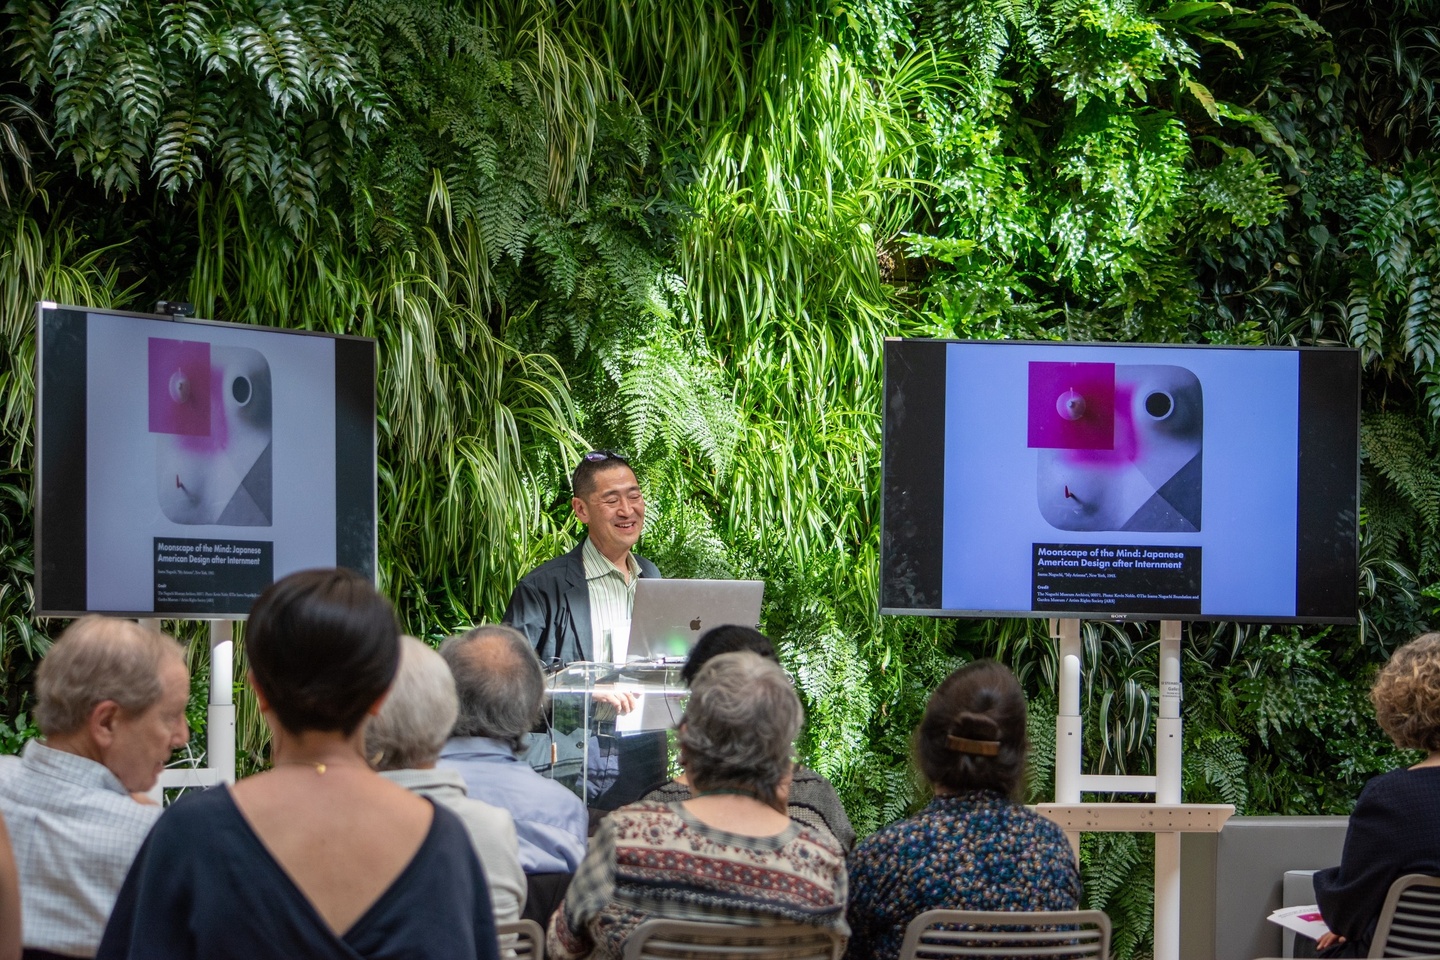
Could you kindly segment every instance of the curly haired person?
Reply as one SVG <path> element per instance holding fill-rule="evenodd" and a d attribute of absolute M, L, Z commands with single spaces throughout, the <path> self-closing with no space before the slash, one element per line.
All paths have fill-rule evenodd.
<path fill-rule="evenodd" d="M 1427 757 L 1411 767 L 1376 776 L 1365 785 L 1351 815 L 1340 865 L 1317 872 L 1313 878 L 1317 901 L 1330 932 L 1316 943 L 1323 957 L 1366 957 L 1383 904 L 1393 880 L 1410 873 L 1440 875 L 1440 633 L 1427 633 L 1398 649 L 1378 675 L 1370 695 L 1378 722 L 1397 747 L 1427 751 Z"/>

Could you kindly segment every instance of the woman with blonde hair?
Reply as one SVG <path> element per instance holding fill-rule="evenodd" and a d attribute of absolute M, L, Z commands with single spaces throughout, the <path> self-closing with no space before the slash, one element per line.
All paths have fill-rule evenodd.
<path fill-rule="evenodd" d="M 516 828 L 509 812 L 468 796 L 465 779 L 458 771 L 437 769 L 437 759 L 454 726 L 458 713 L 458 698 L 452 673 L 439 653 L 414 636 L 401 637 L 402 651 L 399 671 L 383 706 L 366 728 L 366 754 L 373 768 L 387 779 L 454 812 L 464 824 L 486 875 L 497 924 L 519 920 L 526 898 L 526 880 L 519 858 Z"/>
<path fill-rule="evenodd" d="M 1378 675 L 1370 695 L 1379 724 L 1398 748 L 1426 751 L 1426 757 L 1415 765 L 1376 776 L 1366 783 L 1351 814 L 1340 865 L 1316 872 L 1313 885 L 1321 913 L 1331 932 L 1316 942 L 1324 957 L 1366 957 L 1383 903 L 1391 884 L 1399 877 L 1413 873 L 1440 875 L 1440 633 L 1427 633 L 1398 649 Z"/>

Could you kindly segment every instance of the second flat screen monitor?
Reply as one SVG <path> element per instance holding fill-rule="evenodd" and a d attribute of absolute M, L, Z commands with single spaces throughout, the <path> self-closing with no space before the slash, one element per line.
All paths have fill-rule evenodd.
<path fill-rule="evenodd" d="M 885 476 L 882 610 L 894 613 L 1351 622 L 1355 619 L 1356 521 L 1358 485 L 1358 358 L 1354 351 L 988 342 L 892 341 L 886 344 Z"/>

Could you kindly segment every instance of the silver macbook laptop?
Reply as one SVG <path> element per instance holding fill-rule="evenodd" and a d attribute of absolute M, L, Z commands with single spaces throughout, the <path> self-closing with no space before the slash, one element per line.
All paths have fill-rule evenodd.
<path fill-rule="evenodd" d="M 701 634 L 713 627 L 728 624 L 758 626 L 765 582 L 757 580 L 699 580 L 642 578 L 636 583 L 626 660 L 654 663 L 679 663 L 688 656 Z"/>

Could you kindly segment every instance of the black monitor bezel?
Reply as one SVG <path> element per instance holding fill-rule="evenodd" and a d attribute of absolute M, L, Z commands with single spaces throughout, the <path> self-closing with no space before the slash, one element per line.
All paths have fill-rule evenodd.
<path fill-rule="evenodd" d="M 378 468 L 378 367 L 378 341 L 374 337 L 329 332 L 130 311 L 39 301 L 35 309 L 35 395 L 33 417 L 34 464 L 32 474 L 33 539 L 33 571 L 34 617 L 77 617 L 92 613 L 137 618 L 195 620 L 246 620 L 248 611 L 198 614 L 182 611 L 93 609 L 68 606 L 45 607 L 44 571 L 45 533 L 49 532 L 44 516 L 46 452 L 44 439 L 45 355 L 45 312 L 64 311 L 85 315 L 115 316 L 170 323 L 299 336 L 318 337 L 365 346 L 369 349 L 372 375 L 368 379 L 368 391 L 355 392 L 356 384 L 346 384 L 351 390 L 350 400 L 365 404 L 371 413 L 368 437 L 359 436 L 361 444 L 367 439 L 372 467 Z M 379 561 L 378 552 L 378 469 L 370 470 L 368 503 L 358 505 L 369 513 L 370 548 L 367 568 L 359 571 L 378 582 Z M 355 470 L 342 477 L 337 468 L 337 498 L 342 485 L 363 482 L 364 478 Z M 80 519 L 82 539 L 84 535 L 84 515 Z M 337 402 L 342 386 L 337 377 Z"/>
<path fill-rule="evenodd" d="M 1074 619 L 1116 622 L 1142 622 L 1162 620 L 1284 624 L 1351 625 L 1359 622 L 1358 589 L 1351 587 L 1353 613 L 1287 617 L 1242 615 L 1158 613 L 1154 612 L 1108 613 L 1089 611 L 980 609 L 953 609 L 941 607 L 910 607 L 887 604 L 887 523 L 890 518 L 892 468 L 888 449 L 892 432 L 890 401 L 893 352 L 897 345 L 926 345 L 937 348 L 943 365 L 944 347 L 950 344 L 982 344 L 998 346 L 1056 346 L 1113 349 L 1215 350 L 1257 352 L 1313 353 L 1352 358 L 1354 371 L 1354 448 L 1353 499 L 1354 507 L 1352 569 L 1358 577 L 1359 563 L 1359 509 L 1361 486 L 1360 459 L 1361 369 L 1359 349 L 1342 346 L 1299 346 L 1151 343 L 1122 343 L 1022 340 L 991 340 L 889 337 L 884 342 L 882 400 L 880 542 L 876 557 L 879 564 L 879 611 L 880 615 L 986 619 L 1003 618 L 1030 619 Z M 943 536 L 943 524 L 935 524 L 936 536 Z M 943 488 L 943 467 L 936 473 Z M 1297 541 L 1305 536 L 1302 530 L 1297 530 Z M 1302 417 L 1300 428 L 1303 433 L 1305 422 Z"/>

